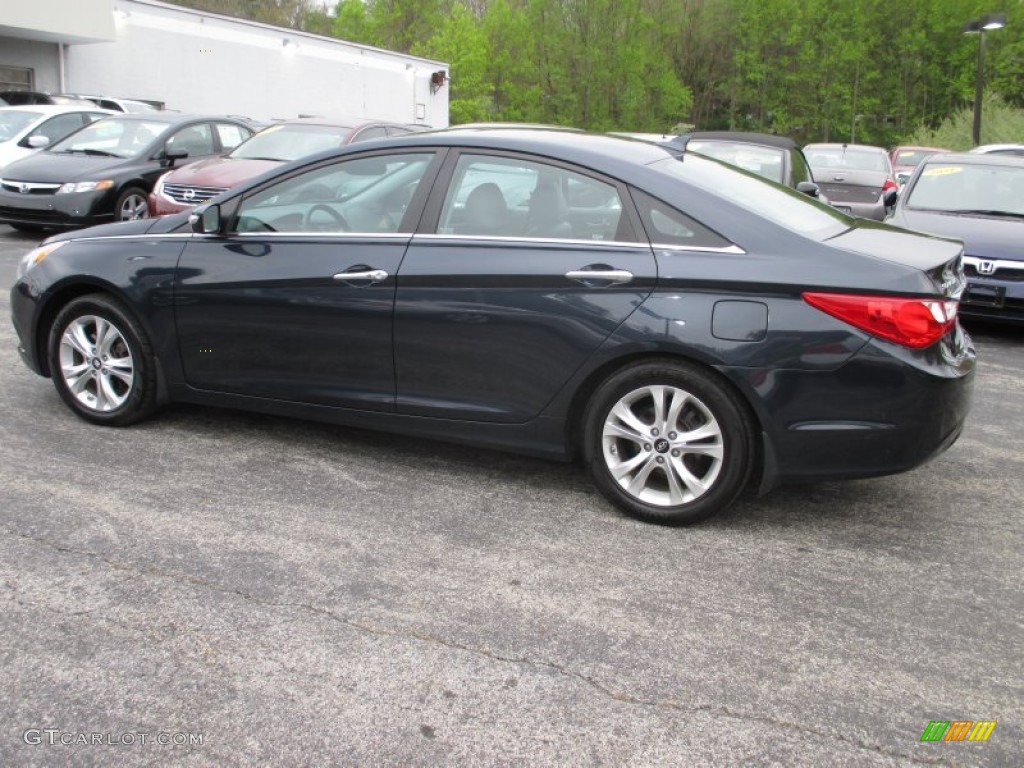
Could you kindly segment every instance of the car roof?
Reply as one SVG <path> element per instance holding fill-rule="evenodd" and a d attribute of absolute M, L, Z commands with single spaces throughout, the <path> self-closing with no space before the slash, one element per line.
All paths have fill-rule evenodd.
<path fill-rule="evenodd" d="M 968 151 L 972 154 L 983 154 L 991 152 L 996 152 L 1006 150 L 1024 150 L 1024 144 L 1004 143 L 1002 144 L 996 144 L 980 145 Z"/>
<path fill-rule="evenodd" d="M 692 140 L 705 140 L 744 143 L 769 146 L 787 150 L 797 148 L 797 143 L 789 137 L 753 132 L 727 131 L 696 131 L 679 135 L 671 141 L 686 143 Z"/>
<path fill-rule="evenodd" d="M 623 180 L 643 174 L 642 167 L 669 158 L 679 158 L 682 154 L 676 149 L 663 145 L 613 136 L 603 133 L 590 133 L 575 129 L 542 128 L 517 126 L 489 127 L 456 127 L 433 131 L 411 133 L 402 136 L 350 145 L 350 149 L 328 150 L 316 157 L 324 158 L 336 154 L 348 154 L 352 147 L 390 149 L 421 147 L 456 147 L 470 149 L 515 151 L 580 165 Z M 301 162 L 306 163 L 311 158 L 304 158 Z"/>
<path fill-rule="evenodd" d="M 128 121 L 160 122 L 172 125 L 196 121 L 208 121 L 213 120 L 231 122 L 250 127 L 245 119 L 224 115 L 192 114 L 160 110 L 151 112 L 135 113 L 129 113 L 111 112 L 111 117 L 105 119 L 115 119 Z"/>
<path fill-rule="evenodd" d="M 921 164 L 956 163 L 984 166 L 999 166 L 1024 167 L 1024 157 L 1004 154 L 992 154 L 968 152 L 948 152 L 946 153 L 938 153 L 930 155 L 923 160 Z"/>
<path fill-rule="evenodd" d="M 4 106 L 0 106 L 0 111 L 7 112 L 33 112 L 48 116 L 66 113 L 81 112 L 102 113 L 112 115 L 121 114 L 114 111 L 105 109 L 90 103 L 83 104 L 54 105 L 46 104 L 31 104 Z"/>
<path fill-rule="evenodd" d="M 867 150 L 880 152 L 888 155 L 888 151 L 881 147 L 873 145 L 854 144 L 834 142 L 831 143 L 825 142 L 823 143 L 810 143 L 804 146 L 805 152 L 808 148 L 825 149 L 848 149 L 862 151 Z"/>

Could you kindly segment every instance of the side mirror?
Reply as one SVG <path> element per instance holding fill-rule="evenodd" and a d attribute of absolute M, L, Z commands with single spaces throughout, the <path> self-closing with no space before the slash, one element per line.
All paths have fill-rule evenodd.
<path fill-rule="evenodd" d="M 188 157 L 188 152 L 183 149 L 172 149 L 162 151 L 159 156 L 162 164 L 168 167 L 173 167 L 176 160 L 180 160 Z"/>
<path fill-rule="evenodd" d="M 39 134 L 28 136 L 27 142 L 29 147 L 36 149 L 46 147 L 51 143 L 49 137 Z"/>
<path fill-rule="evenodd" d="M 220 230 L 221 224 L 220 205 L 206 205 L 208 206 L 196 209 L 189 215 L 189 222 L 193 232 L 199 234 L 217 234 Z"/>
<path fill-rule="evenodd" d="M 818 198 L 820 194 L 820 189 L 816 183 L 808 181 L 798 182 L 796 189 L 800 192 L 805 194 L 813 198 Z"/>
<path fill-rule="evenodd" d="M 894 189 L 889 191 L 883 196 L 883 200 L 885 207 L 890 208 L 896 205 L 898 195 L 898 191 Z"/>

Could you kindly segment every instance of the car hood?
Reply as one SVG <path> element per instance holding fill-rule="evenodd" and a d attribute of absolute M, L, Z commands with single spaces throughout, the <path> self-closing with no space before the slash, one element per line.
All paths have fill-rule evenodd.
<path fill-rule="evenodd" d="M 282 165 L 282 161 L 255 159 L 237 159 L 216 157 L 196 162 L 176 170 L 164 177 L 164 183 L 199 186 L 231 188 L 264 172 Z"/>
<path fill-rule="evenodd" d="M 62 154 L 46 151 L 42 151 L 10 164 L 4 170 L 4 178 L 19 181 L 51 183 L 63 183 L 91 179 L 116 169 L 126 162 L 126 158 L 115 158 L 90 156 L 79 153 L 71 154 Z"/>
<path fill-rule="evenodd" d="M 892 222 L 911 230 L 962 240 L 965 245 L 965 254 L 979 258 L 1024 260 L 1024 219 L 1003 218 L 992 216 L 974 216 L 901 209 Z"/>
<path fill-rule="evenodd" d="M 110 237 L 139 236 L 150 234 L 166 234 L 180 229 L 188 220 L 190 212 L 184 212 L 179 214 L 98 225 L 86 228 L 61 232 L 56 233 L 45 239 L 45 243 L 74 240 L 87 238 Z"/>

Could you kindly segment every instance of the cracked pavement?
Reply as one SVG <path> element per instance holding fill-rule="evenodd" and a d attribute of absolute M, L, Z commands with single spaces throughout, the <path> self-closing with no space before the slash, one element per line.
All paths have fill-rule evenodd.
<path fill-rule="evenodd" d="M 0 228 L 0 766 L 159 766 L 334 765 L 413 766 L 1017 766 L 1024 748 L 1024 637 L 1022 567 L 1024 344 L 1019 330 L 972 326 L 981 354 L 975 406 L 966 433 L 948 453 L 914 472 L 894 477 L 777 490 L 693 529 L 663 529 L 625 519 L 601 499 L 579 467 L 362 431 L 214 409 L 173 406 L 145 424 L 122 430 L 91 427 L 68 412 L 49 382 L 33 375 L 18 361 L 7 296 L 17 260 L 35 240 Z M 55 729 L 61 734 L 202 734 L 202 744 L 27 744 L 27 729 Z M 929 720 L 998 720 L 987 744 L 919 742 Z"/>

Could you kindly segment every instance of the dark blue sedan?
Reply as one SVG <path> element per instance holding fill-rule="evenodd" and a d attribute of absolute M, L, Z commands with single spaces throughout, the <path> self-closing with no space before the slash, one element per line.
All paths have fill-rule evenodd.
<path fill-rule="evenodd" d="M 889 222 L 913 230 L 959 239 L 965 243 L 964 265 L 968 286 L 961 303 L 963 314 L 999 321 L 1024 323 L 1024 158 L 997 154 L 949 153 L 927 156 L 908 183 Z"/>
<path fill-rule="evenodd" d="M 803 195 L 693 154 L 607 136 L 539 129 L 454 129 L 334 150 L 283 166 L 185 215 L 104 226 L 52 238 L 25 256 L 11 298 L 22 357 L 35 372 L 51 378 L 72 411 L 96 425 L 127 425 L 149 416 L 164 402 L 177 401 L 245 408 L 585 462 L 602 493 L 629 514 L 654 522 L 689 524 L 728 507 L 747 487 L 764 492 L 778 483 L 882 475 L 909 470 L 955 442 L 969 410 L 976 355 L 956 316 L 963 280 L 961 244 L 851 218 Z"/>

